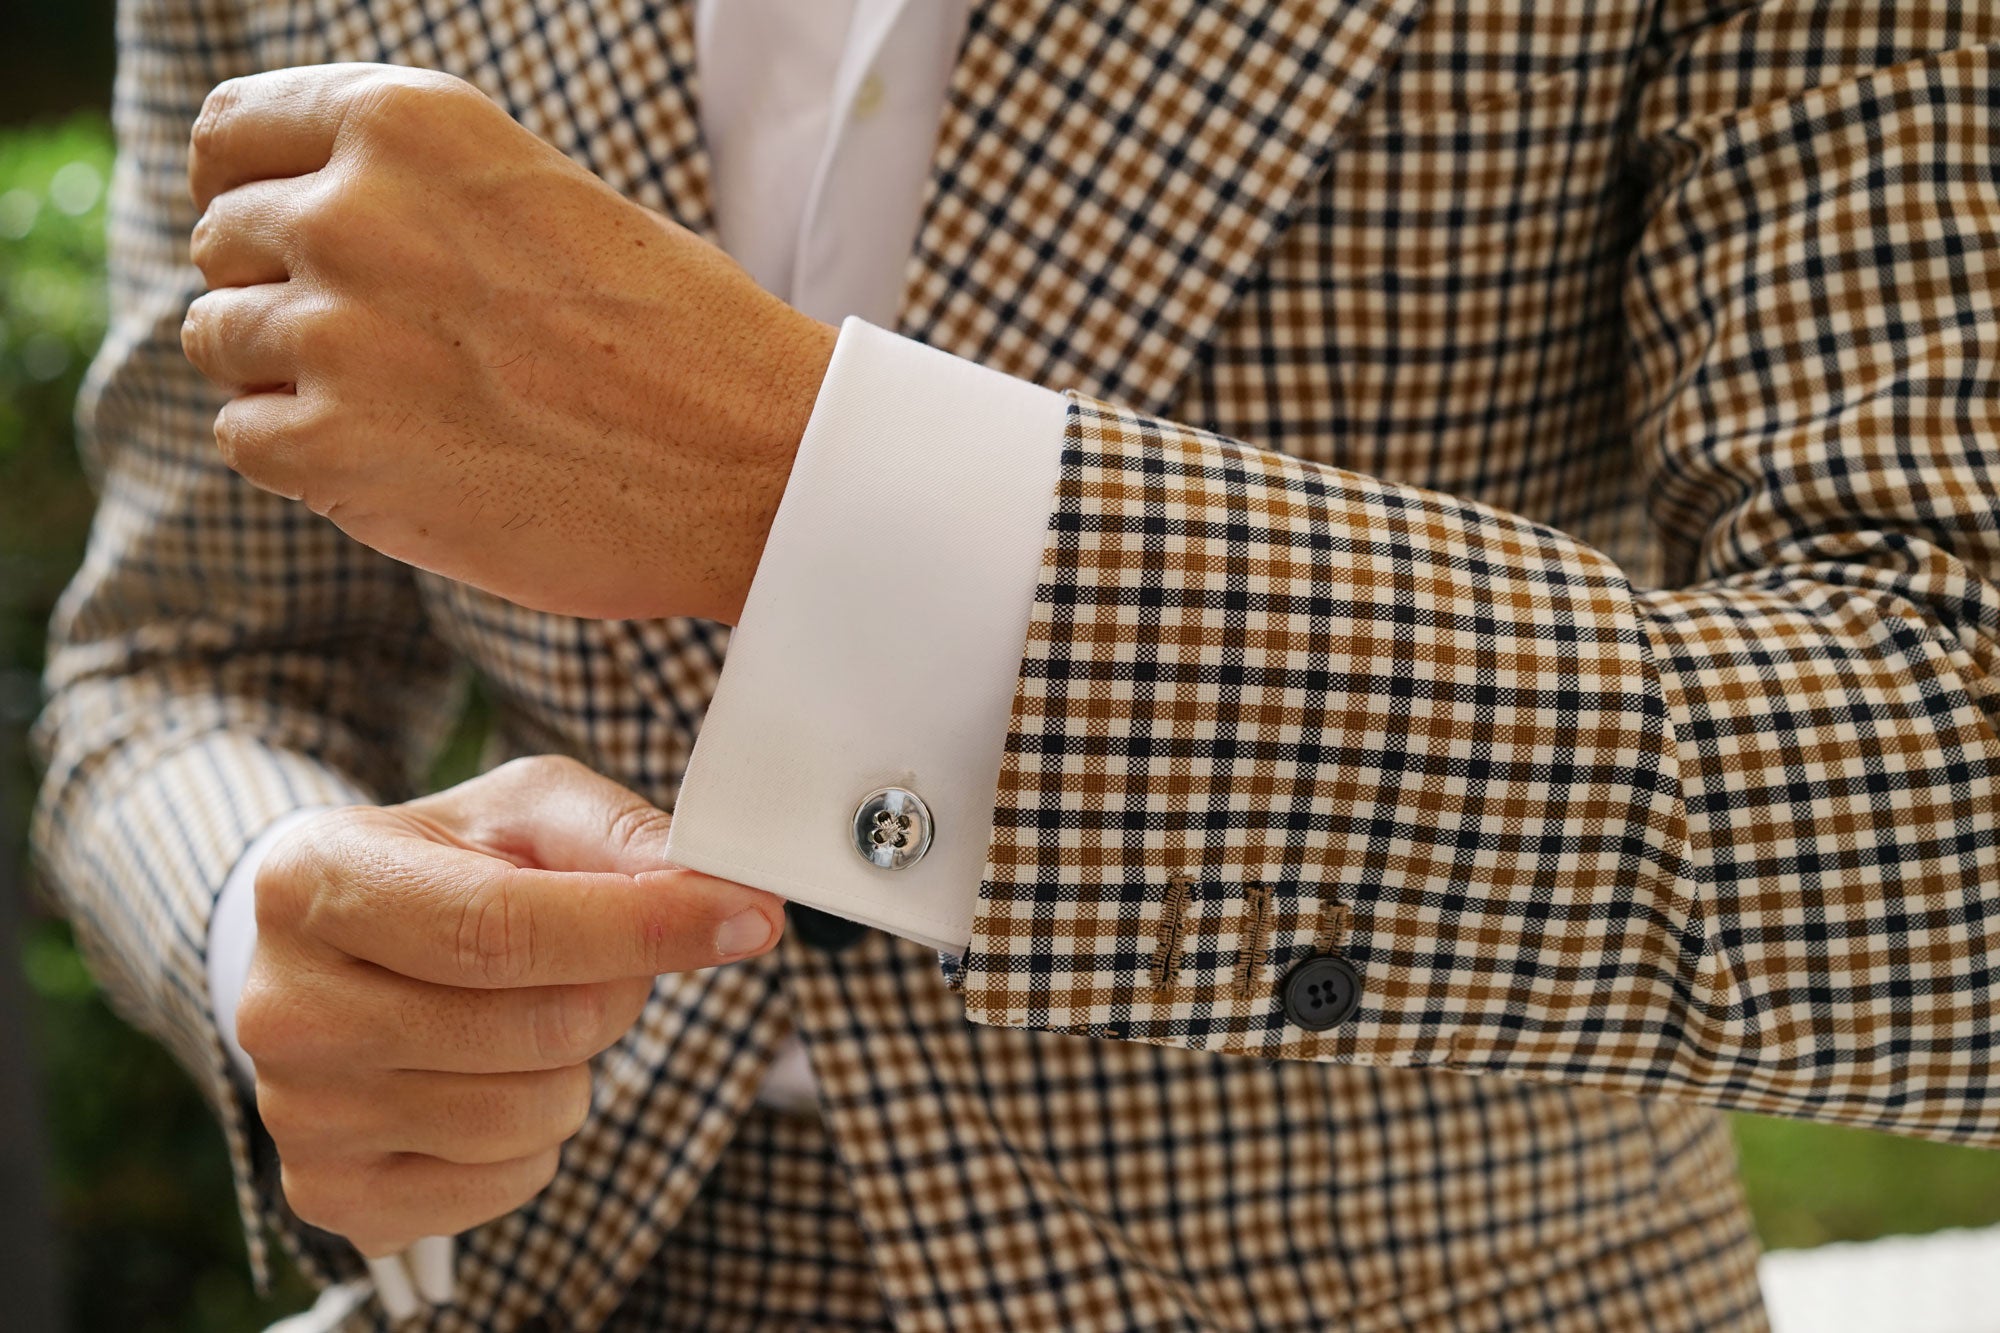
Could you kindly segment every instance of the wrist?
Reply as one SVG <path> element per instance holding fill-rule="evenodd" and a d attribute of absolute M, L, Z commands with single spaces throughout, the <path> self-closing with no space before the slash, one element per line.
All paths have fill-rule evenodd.
<path fill-rule="evenodd" d="M 839 331 L 774 301 L 778 307 L 767 327 L 754 337 L 745 339 L 738 381 L 741 388 L 736 426 L 743 446 L 733 514 L 726 516 L 737 534 L 717 580 L 714 605 L 696 613 L 731 626 L 737 622 L 759 563 L 829 364 Z"/>

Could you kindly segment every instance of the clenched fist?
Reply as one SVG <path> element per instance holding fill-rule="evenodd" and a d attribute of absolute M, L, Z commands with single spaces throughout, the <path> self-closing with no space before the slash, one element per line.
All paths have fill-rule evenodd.
<path fill-rule="evenodd" d="M 733 622 L 739 613 L 831 352 L 835 331 L 773 299 L 719 250 L 624 197 L 521 127 L 472 85 L 442 74 L 387 66 L 334 64 L 231 79 L 211 92 L 194 128 L 190 174 L 200 216 L 190 250 L 211 289 L 189 309 L 182 342 L 195 366 L 236 395 L 215 422 L 223 458 L 258 486 L 302 501 L 368 546 L 537 609 L 599 618 L 689 614 Z"/>
<path fill-rule="evenodd" d="M 658 973 L 700 969 L 767 950 L 783 927 L 780 899 L 664 864 L 665 814 L 568 759 L 518 761 L 446 792 L 396 807 L 351 807 L 312 818 L 281 840 L 262 863 L 256 881 L 258 940 L 237 1017 L 239 1041 L 255 1063 L 259 1112 L 279 1151 L 286 1197 L 301 1219 L 347 1237 L 368 1257 L 392 1254 L 422 1236 L 453 1234 L 514 1210 L 551 1180 L 562 1144 L 583 1124 L 591 1103 L 589 1063 L 636 1020 Z"/>

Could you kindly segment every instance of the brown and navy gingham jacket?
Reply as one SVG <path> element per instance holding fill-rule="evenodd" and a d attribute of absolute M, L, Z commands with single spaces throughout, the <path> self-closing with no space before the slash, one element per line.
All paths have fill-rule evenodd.
<path fill-rule="evenodd" d="M 1076 395 L 969 952 L 954 962 L 877 934 L 841 953 L 789 939 L 771 958 L 660 982 L 641 1023 L 600 1062 L 595 1111 L 541 1198 L 463 1240 L 462 1300 L 435 1328 L 600 1325 L 683 1217 L 788 1028 L 803 1034 L 885 1307 L 901 1329 L 1707 1329 L 1760 1327 L 1753 1254 L 1718 1106 L 2000 1144 L 2000 514 L 2000 7 L 1868 0 L 993 0 L 975 5 L 949 97 L 901 314 L 908 335 Z M 500 752 L 563 750 L 669 805 L 725 651 L 714 625 L 552 618 L 393 564 L 228 472 L 211 446 L 215 397 L 180 356 L 177 326 L 200 281 L 186 261 L 188 126 L 212 83 L 257 68 L 357 58 L 455 71 L 629 196 L 711 232 L 687 0 L 124 0 L 111 331 L 83 405 L 104 498 L 88 556 L 57 620 L 39 846 L 102 974 L 130 1015 L 171 1044 L 222 1109 L 247 1208 L 324 1276 L 353 1261 L 286 1215 L 253 1114 L 227 1080 L 202 973 L 212 895 L 256 831 L 299 804 L 398 798 L 439 732 L 457 661 L 498 700 Z M 1363 979 L 1359 1012 L 1327 1033 L 1288 1023 L 1279 981 L 1314 953 L 1344 956 Z"/>

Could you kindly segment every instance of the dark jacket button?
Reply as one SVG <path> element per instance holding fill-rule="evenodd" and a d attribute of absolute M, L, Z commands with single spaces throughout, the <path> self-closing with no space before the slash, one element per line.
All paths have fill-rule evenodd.
<path fill-rule="evenodd" d="M 869 931 L 867 926 L 796 903 L 789 903 L 786 908 L 790 931 L 805 944 L 829 954 L 837 954 L 853 946 Z"/>
<path fill-rule="evenodd" d="M 1335 1027 L 1353 1014 L 1361 997 L 1361 982 L 1357 970 L 1343 958 L 1322 955 L 1306 959 L 1285 977 L 1281 990 L 1283 1008 L 1289 1021 L 1308 1030 L 1321 1031 Z"/>

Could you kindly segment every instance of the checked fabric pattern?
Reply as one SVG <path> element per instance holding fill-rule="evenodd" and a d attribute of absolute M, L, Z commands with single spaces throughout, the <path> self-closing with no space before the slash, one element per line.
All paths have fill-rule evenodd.
<path fill-rule="evenodd" d="M 1858 27 L 1770 4 L 1667 39 L 1645 86 L 1595 93 L 1589 64 L 1541 77 L 1524 98 L 1451 117 L 1426 108 L 1334 159 L 1330 176 L 1170 412 L 1320 449 L 1300 459 L 1089 400 L 1076 401 L 1000 791 L 989 878 L 963 982 L 973 1018 L 1275 1057 L 1445 1066 L 2000 1143 L 2000 318 L 2000 63 L 1953 12 L 1886 11 Z M 1287 1025 L 1278 982 L 1298 959 L 1330 950 L 1360 966 L 1366 990 L 1356 1019 L 1327 1034 Z M 1575 114 L 1599 102 L 1620 142 L 1594 146 L 1535 102 Z M 1607 550 L 1477 500 L 1510 502 L 1600 536 Z M 1625 161 L 1579 190 L 1579 160 L 1617 149 Z M 1309 368 L 1330 377 L 1323 399 L 1286 392 Z M 1428 147 L 1446 134 L 1467 156 L 1438 166 Z M 1605 504 L 1628 489 L 1646 527 Z"/>
<path fill-rule="evenodd" d="M 744 1315 L 733 1286 L 760 1269 L 778 1294 L 838 1283 L 831 1309 L 874 1320 L 853 1266 L 858 1233 L 887 1319 L 900 1329 L 1755 1330 L 1763 1321 L 1720 1103 L 1994 1142 L 1996 476 L 1996 20 L 1987 5 L 1487 0 L 988 0 L 973 7 L 908 276 L 902 331 L 1007 371 L 1079 393 L 997 809 L 978 937 L 948 989 L 926 951 L 876 935 L 838 956 L 789 940 L 770 959 L 661 981 L 640 1024 L 599 1063 L 594 1111 L 539 1200 L 461 1239 L 461 1305 L 428 1316 L 433 1330 L 631 1327 Z M 211 448 L 216 397 L 179 355 L 178 322 L 201 282 L 186 260 L 185 139 L 208 87 L 251 69 L 360 58 L 451 70 L 629 196 L 712 233 L 686 0 L 122 0 L 110 333 L 81 407 L 103 496 L 89 553 L 55 623 L 37 848 L 121 1009 L 170 1045 L 219 1108 L 257 1258 L 267 1229 L 318 1279 L 354 1273 L 352 1254 L 289 1218 L 253 1108 L 226 1077 L 201 961 L 213 894 L 256 831 L 299 804 L 396 799 L 414 787 L 462 670 L 476 671 L 500 714 L 495 755 L 562 750 L 669 806 L 727 647 L 716 626 L 550 618 L 391 564 L 226 471 Z M 790 1027 L 807 1043 L 856 1230 L 829 1227 L 825 1256 L 746 1232 L 742 1196 L 769 1188 L 808 1218 L 821 1147 L 744 1130 L 756 1081 Z M 1354 960 L 1366 985 L 1358 1019 L 1319 1037 L 1284 1026 L 1275 986 L 1292 959 L 1329 950 Z M 763 1143 L 771 1185 L 729 1143 Z"/>

